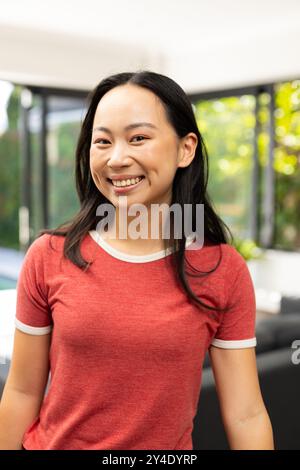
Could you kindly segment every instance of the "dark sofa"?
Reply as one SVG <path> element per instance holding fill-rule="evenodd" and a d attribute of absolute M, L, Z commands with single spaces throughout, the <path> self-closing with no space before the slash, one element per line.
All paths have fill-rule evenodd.
<path fill-rule="evenodd" d="M 276 316 L 264 319 L 258 321 L 256 328 L 257 345 L 256 349 L 257 365 L 262 395 L 271 420 L 274 434 L 275 446 L 276 450 L 300 449 L 300 364 L 292 362 L 292 355 L 295 350 L 291 347 L 294 340 L 300 340 L 300 298 L 283 296 L 281 300 L 280 313 Z M 193 437 L 194 449 L 199 450 L 218 450 L 229 449 L 221 417 L 212 370 L 210 366 L 208 353 L 205 359 L 203 372 L 202 385 L 198 406 L 198 411 L 194 423 Z"/>

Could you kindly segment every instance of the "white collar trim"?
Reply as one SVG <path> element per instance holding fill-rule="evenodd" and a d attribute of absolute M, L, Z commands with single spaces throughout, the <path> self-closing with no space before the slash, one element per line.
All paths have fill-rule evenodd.
<path fill-rule="evenodd" d="M 162 250 L 157 252 L 146 255 L 133 255 L 122 252 L 113 247 L 108 244 L 106 240 L 104 240 L 98 231 L 94 230 L 90 230 L 89 233 L 95 242 L 103 248 L 103 250 L 110 254 L 112 256 L 123 261 L 135 263 L 143 263 L 152 261 L 160 259 L 165 257 L 172 253 L 172 249 L 170 246 L 166 251 Z M 190 245 L 193 242 L 194 238 L 193 236 L 191 237 L 187 237 L 186 242 L 186 247 Z"/>

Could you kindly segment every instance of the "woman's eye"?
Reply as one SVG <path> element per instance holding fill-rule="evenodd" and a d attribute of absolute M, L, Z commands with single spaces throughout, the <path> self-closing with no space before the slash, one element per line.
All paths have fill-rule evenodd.
<path fill-rule="evenodd" d="M 109 142 L 108 140 L 104 139 L 98 139 L 93 143 L 98 144 L 96 143 L 101 143 L 101 141 L 104 142 Z M 145 139 L 147 138 L 141 135 L 136 135 L 138 136 L 135 136 L 131 139 L 137 139 L 135 138 L 142 137 L 140 138 Z"/>
<path fill-rule="evenodd" d="M 133 138 L 133 139 L 139 137 L 143 137 L 141 138 L 145 139 L 145 137 L 141 135 L 139 135 L 134 137 Z"/>

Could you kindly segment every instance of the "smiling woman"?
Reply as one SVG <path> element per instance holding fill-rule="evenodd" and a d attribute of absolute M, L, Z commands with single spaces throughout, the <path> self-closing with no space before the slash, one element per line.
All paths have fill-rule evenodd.
<path fill-rule="evenodd" d="M 90 150 L 90 162 L 91 174 L 95 184 L 99 190 L 113 205 L 116 209 L 116 228 L 118 233 L 123 229 L 118 225 L 119 217 L 119 210 L 121 202 L 117 196 L 127 194 L 129 206 L 138 203 L 150 208 L 151 204 L 159 203 L 171 205 L 172 195 L 171 190 L 176 171 L 189 165 L 194 157 L 198 139 L 195 133 L 187 133 L 182 142 L 167 118 L 164 106 L 153 92 L 132 82 L 114 88 L 105 94 L 99 101 L 93 120 L 93 132 Z M 150 238 L 131 241 L 129 236 L 123 243 L 125 249 L 129 247 L 144 247 L 145 253 L 156 245 L 159 250 L 162 244 L 161 238 L 156 242 Z M 132 217 L 128 217 L 126 223 L 127 227 Z M 134 179 L 139 176 L 143 177 L 138 182 Z M 149 230 L 151 225 L 151 218 L 149 213 Z M 107 180 L 112 180 L 112 184 L 106 184 Z M 124 117 L 128 124 L 124 125 Z"/>
<path fill-rule="evenodd" d="M 149 71 L 115 74 L 102 80 L 89 96 L 90 102 L 79 137 L 76 154 L 76 185 L 81 205 L 79 212 L 71 221 L 53 230 L 43 230 L 27 251 L 18 283 L 15 344 L 11 370 L 0 409 L 0 448 L 53 449 L 193 449 L 192 430 L 200 392 L 203 362 L 207 350 L 211 352 L 227 434 L 232 448 L 273 449 L 271 425 L 260 393 L 255 364 L 255 294 L 249 271 L 244 259 L 229 242 L 230 231 L 215 212 L 207 194 L 208 156 L 189 100 L 182 88 L 169 77 Z M 181 209 L 187 204 L 192 207 L 192 234 L 182 210 L 179 215 L 170 211 L 171 230 L 170 239 L 162 237 L 163 222 L 152 217 L 152 209 L 155 204 L 169 208 L 175 204 Z M 147 210 L 148 223 L 146 237 L 133 237 L 127 230 L 133 221 L 132 210 L 135 205 Z M 204 239 L 200 249 L 193 243 L 197 224 L 197 206 L 203 204 L 204 210 L 203 225 Z M 102 204 L 114 209 L 113 225 L 106 232 L 99 230 L 98 223 L 103 222 Z M 18 421 L 14 405 L 21 389 L 23 396 L 22 419 Z M 51 374 L 50 388 L 44 398 L 43 394 L 49 365 Z M 124 218 L 120 217 L 125 203 L 130 208 Z M 152 229 L 159 228 L 159 238 L 152 237 Z M 179 237 L 174 235 L 178 225 L 182 229 Z M 7 426 L 11 431 L 7 438 Z"/>

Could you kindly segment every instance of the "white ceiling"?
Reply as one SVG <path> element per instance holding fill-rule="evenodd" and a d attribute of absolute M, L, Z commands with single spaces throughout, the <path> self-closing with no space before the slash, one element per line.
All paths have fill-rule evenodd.
<path fill-rule="evenodd" d="M 145 67 L 170 75 L 189 91 L 211 90 L 276 80 L 300 77 L 299 53 L 300 37 L 300 0 L 206 0 L 108 0 L 53 0 L 49 1 L 27 0 L 8 0 L 0 10 L 0 38 L 7 49 L 0 52 L 0 78 L 10 78 L 18 81 L 31 80 L 37 83 L 47 83 L 58 86 L 90 88 L 104 75 L 115 71 Z M 71 57 L 67 72 L 64 68 L 64 59 Z M 88 67 L 89 73 L 81 72 L 84 67 Z M 51 70 L 47 64 L 48 57 L 51 63 Z"/>
<path fill-rule="evenodd" d="M 189 49 L 197 49 L 201 42 L 218 43 L 238 37 L 255 38 L 257 34 L 263 34 L 300 26 L 300 0 L 179 0 L 111 0 L 107 1 L 99 0 L 54 0 L 41 2 L 40 0 L 8 0 L 0 12 L 0 21 L 23 26 L 28 26 L 56 32 L 66 32 L 96 39 L 101 38 L 160 48 L 166 53 Z"/>

